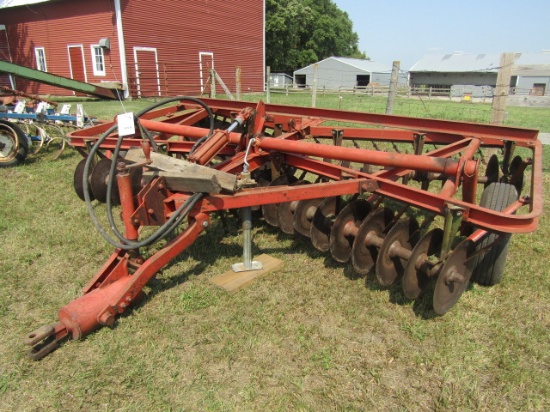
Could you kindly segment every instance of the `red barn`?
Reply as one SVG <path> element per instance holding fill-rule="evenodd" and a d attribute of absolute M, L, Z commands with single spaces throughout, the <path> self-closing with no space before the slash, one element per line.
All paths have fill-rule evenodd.
<path fill-rule="evenodd" d="M 181 94 L 194 95 L 200 94 L 208 84 L 213 68 L 230 90 L 235 90 L 237 68 L 240 68 L 240 83 L 243 91 L 262 91 L 264 86 L 265 43 L 264 38 L 265 12 L 265 0 L 242 0 L 238 1 L 216 0 L 148 0 L 0 0 L 0 60 L 9 61 L 16 64 L 91 83 L 118 82 L 126 88 L 126 95 L 137 97 L 177 95 Z M 0 83 L 32 94 L 73 95 L 71 91 L 18 78 L 3 76 L 0 72 Z"/>

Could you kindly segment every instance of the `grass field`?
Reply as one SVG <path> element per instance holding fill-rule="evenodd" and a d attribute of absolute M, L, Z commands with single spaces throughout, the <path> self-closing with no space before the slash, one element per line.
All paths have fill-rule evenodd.
<path fill-rule="evenodd" d="M 283 260 L 285 266 L 232 295 L 215 288 L 209 281 L 243 258 L 239 222 L 230 220 L 228 234 L 218 220 L 181 256 L 160 272 L 149 285 L 145 301 L 119 318 L 112 329 L 105 327 L 81 341 L 71 341 L 38 363 L 27 358 L 23 338 L 38 327 L 55 321 L 57 310 L 75 298 L 111 253 L 112 249 L 95 231 L 84 205 L 74 193 L 72 179 L 80 155 L 69 148 L 58 161 L 46 150 L 19 167 L 1 170 L 0 215 L 0 318 L 4 331 L 0 340 L 0 411 L 326 411 L 550 411 L 549 341 L 550 277 L 550 211 L 546 209 L 536 232 L 512 236 L 503 283 L 489 288 L 472 284 L 450 312 L 438 318 L 431 310 L 431 293 L 416 301 L 405 300 L 400 285 L 382 289 L 374 278 L 356 278 L 350 265 L 340 265 L 314 249 L 308 240 L 285 235 L 258 221 L 253 230 L 253 254 L 266 253 Z M 395 114 L 446 117 L 459 116 L 465 104 L 431 101 L 412 108 L 404 101 L 396 104 Z M 550 133 L 550 109 L 510 108 L 506 124 L 537 128 Z M 318 106 L 384 112 L 385 101 L 354 97 L 318 97 Z M 122 110 L 119 103 L 85 101 L 86 112 L 107 120 Z M 544 187 L 550 186 L 550 146 L 544 148 Z M 137 111 L 151 102 L 125 101 L 126 110 Z M 272 102 L 297 103 L 273 94 Z M 473 110 L 488 111 L 485 105 L 467 106 Z M 543 203 L 548 204 L 550 195 L 546 190 Z"/>

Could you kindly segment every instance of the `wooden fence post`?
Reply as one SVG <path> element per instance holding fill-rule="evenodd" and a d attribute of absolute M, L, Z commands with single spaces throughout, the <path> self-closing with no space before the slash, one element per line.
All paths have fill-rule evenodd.
<path fill-rule="evenodd" d="M 271 70 L 270 66 L 267 66 L 266 69 L 266 102 L 269 103 L 270 103 L 270 80 Z"/>
<path fill-rule="evenodd" d="M 500 60 L 500 67 L 497 76 L 495 92 L 493 96 L 492 111 L 492 118 L 491 123 L 497 125 L 502 125 L 505 119 L 505 113 L 506 103 L 510 87 L 511 73 L 515 58 L 515 53 L 502 53 Z"/>
<path fill-rule="evenodd" d="M 215 73 L 214 69 L 211 69 L 210 72 L 211 91 L 210 96 L 211 98 L 215 98 L 216 96 L 216 84 Z"/>
<path fill-rule="evenodd" d="M 316 62 L 313 67 L 313 79 L 312 96 L 312 100 L 311 107 L 316 108 L 317 92 L 318 70 L 318 65 Z"/>
<path fill-rule="evenodd" d="M 236 68 L 236 99 L 240 101 L 241 99 L 241 86 L 242 88 L 241 81 L 241 68 L 242 67 L 238 66 Z"/>
<path fill-rule="evenodd" d="M 398 76 L 400 67 L 400 61 L 394 61 L 392 66 L 392 70 L 389 88 L 387 104 L 385 114 L 392 114 L 398 80 Z"/>

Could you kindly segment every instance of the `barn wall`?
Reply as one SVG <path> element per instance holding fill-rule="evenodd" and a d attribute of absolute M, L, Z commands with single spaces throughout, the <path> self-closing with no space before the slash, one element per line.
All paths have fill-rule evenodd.
<path fill-rule="evenodd" d="M 428 72 L 410 72 L 410 84 L 413 86 L 418 86 L 422 85 L 429 86 L 436 86 L 449 87 L 455 85 L 485 85 L 495 87 L 496 83 L 497 73 L 450 73 Z"/>
<path fill-rule="evenodd" d="M 114 5 L 112 0 L 96 0 L 92 1 L 70 1 L 56 2 L 5 9 L 0 12 L 0 24 L 6 24 L 13 63 L 37 69 L 34 51 L 34 47 L 44 47 L 48 72 L 71 78 L 68 45 L 82 45 L 87 82 L 92 83 L 99 83 L 103 81 L 121 81 L 120 66 L 118 59 L 118 46 L 116 34 Z M 109 37 L 111 41 L 111 49 L 105 51 L 106 76 L 94 76 L 92 64 L 91 45 L 98 44 L 99 38 Z M 37 94 L 73 95 L 72 91 L 17 78 L 16 83 L 17 89 Z"/>
<path fill-rule="evenodd" d="M 318 72 L 317 87 L 321 89 L 335 90 L 340 89 L 353 89 L 357 84 L 357 75 L 370 75 L 371 73 L 366 71 L 360 70 L 349 65 L 334 59 L 327 59 L 318 63 Z M 306 84 L 308 87 L 312 87 L 314 79 L 314 66 L 310 65 L 302 69 L 295 71 L 293 75 L 306 75 Z"/>
<path fill-rule="evenodd" d="M 175 2 L 168 0 L 159 0 L 154 2 L 143 0 L 123 0 L 121 4 L 122 8 L 129 82 L 134 95 L 139 80 L 141 91 L 148 95 L 157 93 L 155 86 L 154 48 L 157 54 L 160 94 L 165 95 L 187 94 L 196 95 L 201 93 L 200 52 L 213 54 L 214 68 L 230 90 L 235 91 L 235 75 L 237 66 L 241 67 L 242 92 L 261 91 L 264 87 L 264 2 L 256 0 L 242 0 L 238 2 L 219 0 L 200 1 L 194 0 Z M 204 54 L 202 83 L 206 84 L 211 59 Z M 134 51 L 136 47 L 145 48 L 137 56 L 139 73 L 136 72 Z M 219 94 L 224 92 L 218 84 L 215 89 Z"/>
<path fill-rule="evenodd" d="M 545 94 L 549 95 L 550 91 L 550 76 L 522 76 L 517 79 L 516 89 L 521 93 L 525 93 L 529 94 L 534 88 L 534 84 L 545 84 Z"/>

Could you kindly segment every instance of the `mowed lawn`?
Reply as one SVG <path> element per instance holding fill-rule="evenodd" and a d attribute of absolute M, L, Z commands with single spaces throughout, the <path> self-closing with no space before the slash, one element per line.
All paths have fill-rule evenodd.
<path fill-rule="evenodd" d="M 81 341 L 70 341 L 38 363 L 29 359 L 23 340 L 30 331 L 57 320 L 56 311 L 80 295 L 80 291 L 113 251 L 96 231 L 83 204 L 73 190 L 73 173 L 82 156 L 69 147 L 57 161 L 51 148 L 28 158 L 23 166 L 0 170 L 2 186 L 0 193 L 0 320 L 4 331 L 0 340 L 0 411 L 442 411 L 550 411 L 549 341 L 550 277 L 550 211 L 546 207 L 536 232 L 512 236 L 503 282 L 491 288 L 472 284 L 449 314 L 435 317 L 431 308 L 431 292 L 412 302 L 404 297 L 400 284 L 382 289 L 374 277 L 356 278 L 350 264 L 344 265 L 315 250 L 308 239 L 286 235 L 258 220 L 253 223 L 253 255 L 265 253 L 284 261 L 284 266 L 233 295 L 214 287 L 210 280 L 243 259 L 240 223 L 231 216 L 225 229 L 218 217 L 196 242 L 149 283 L 145 300 L 117 320 L 113 328 L 103 328 Z M 395 114 L 479 121 L 490 120 L 490 105 L 402 99 L 395 104 Z M 365 96 L 318 95 L 317 106 L 383 112 L 385 99 Z M 550 109 L 510 108 L 506 124 L 550 131 Z M 123 103 L 84 101 L 87 114 L 108 120 L 124 110 L 137 111 L 153 102 L 136 100 Z M 272 102 L 309 105 L 308 97 L 272 94 Z M 543 187 L 550 186 L 550 146 L 544 148 Z M 544 190 L 544 205 L 550 204 L 550 191 Z M 259 96 L 246 96 L 252 102 Z"/>

